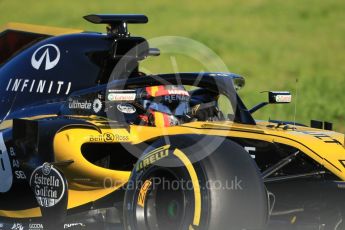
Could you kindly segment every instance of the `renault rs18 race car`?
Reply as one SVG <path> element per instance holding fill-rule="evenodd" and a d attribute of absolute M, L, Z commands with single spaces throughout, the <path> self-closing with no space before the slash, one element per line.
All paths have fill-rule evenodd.
<path fill-rule="evenodd" d="M 131 23 L 145 23 L 149 20 L 143 15 L 89 15 L 84 18 L 92 23 L 107 24 L 107 34 L 16 24 L 12 24 L 0 33 L 0 229 L 99 229 L 154 230 L 291 229 L 344 229 L 345 193 L 345 162 L 344 135 L 333 131 L 331 122 L 312 121 L 310 127 L 293 122 L 279 121 L 261 121 L 253 119 L 253 113 L 267 104 L 289 103 L 292 99 L 290 92 L 268 91 L 268 100 L 248 110 L 236 91 L 245 84 L 244 78 L 236 74 L 214 72 L 159 74 L 145 74 L 139 70 L 139 62 L 151 56 L 159 56 L 159 50 L 150 47 L 146 39 L 130 35 L 126 26 Z"/>

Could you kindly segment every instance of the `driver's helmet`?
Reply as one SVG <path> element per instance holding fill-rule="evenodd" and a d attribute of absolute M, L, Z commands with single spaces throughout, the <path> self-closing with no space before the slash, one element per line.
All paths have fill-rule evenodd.
<path fill-rule="evenodd" d="M 140 120 L 148 125 L 158 127 L 167 127 L 179 125 L 185 122 L 190 118 L 188 114 L 190 113 L 190 96 L 187 90 L 183 86 L 167 85 L 163 85 L 161 86 L 156 86 L 146 87 L 144 90 L 145 95 L 142 101 L 142 105 L 145 112 L 145 114 L 140 115 Z"/>

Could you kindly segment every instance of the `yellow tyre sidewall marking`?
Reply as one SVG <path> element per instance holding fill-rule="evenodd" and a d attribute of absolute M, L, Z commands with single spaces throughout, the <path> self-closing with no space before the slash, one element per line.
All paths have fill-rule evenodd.
<path fill-rule="evenodd" d="M 178 149 L 175 149 L 174 154 L 174 155 L 180 159 L 187 169 L 188 172 L 191 178 L 194 190 L 195 205 L 195 209 L 193 223 L 194 226 L 199 226 L 200 222 L 201 214 L 201 191 L 199 182 L 198 177 L 194 168 L 192 164 L 188 158 L 183 152 Z"/>
<path fill-rule="evenodd" d="M 140 190 L 138 198 L 137 204 L 143 208 L 144 208 L 146 199 L 147 193 L 152 184 L 153 183 L 149 180 L 146 180 Z"/>

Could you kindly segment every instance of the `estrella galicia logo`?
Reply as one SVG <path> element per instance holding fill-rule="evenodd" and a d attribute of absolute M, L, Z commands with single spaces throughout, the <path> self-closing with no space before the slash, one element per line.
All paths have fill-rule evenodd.
<path fill-rule="evenodd" d="M 31 63 L 33 67 L 37 70 L 39 70 L 43 64 L 45 70 L 49 70 L 55 67 L 58 63 L 60 59 L 60 51 L 58 47 L 56 45 L 52 44 L 46 44 L 37 49 L 33 54 L 31 59 Z M 43 63 L 45 60 L 44 65 Z"/>
<path fill-rule="evenodd" d="M 52 165 L 48 163 L 44 163 L 42 167 L 42 173 L 46 176 L 48 176 L 49 175 L 51 171 Z"/>
<path fill-rule="evenodd" d="M 35 169 L 32 174 L 30 180 L 30 185 L 34 192 L 37 201 L 40 206 L 45 208 L 52 207 L 58 204 L 62 199 L 65 193 L 66 189 L 65 181 L 62 174 L 52 165 L 48 163 L 44 163 L 43 165 Z"/>

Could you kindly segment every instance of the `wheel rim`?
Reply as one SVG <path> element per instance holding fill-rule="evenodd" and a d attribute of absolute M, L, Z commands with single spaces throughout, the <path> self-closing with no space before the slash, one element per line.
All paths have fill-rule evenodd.
<path fill-rule="evenodd" d="M 183 225 L 186 208 L 186 193 L 177 176 L 173 172 L 166 170 L 159 170 L 154 173 L 155 176 L 151 177 L 151 181 L 155 181 L 152 185 L 146 196 L 146 199 L 144 207 L 137 206 L 136 211 L 136 217 L 138 229 L 147 230 L 158 230 L 162 229 L 167 230 L 176 230 L 181 229 L 182 225 Z"/>

